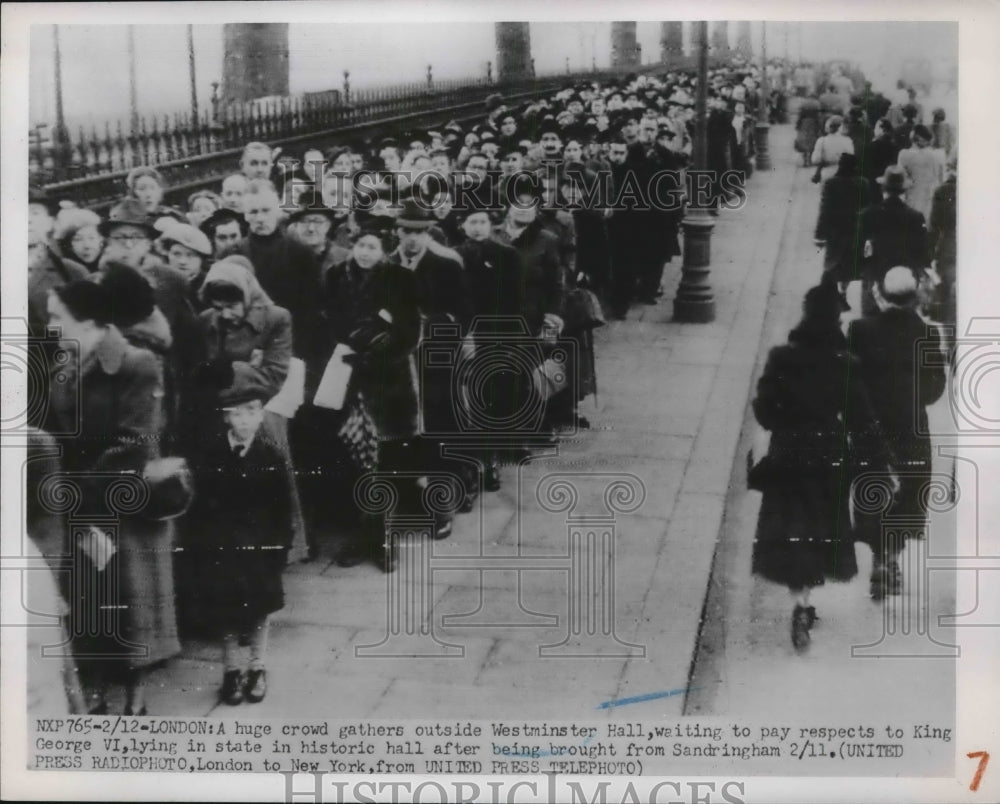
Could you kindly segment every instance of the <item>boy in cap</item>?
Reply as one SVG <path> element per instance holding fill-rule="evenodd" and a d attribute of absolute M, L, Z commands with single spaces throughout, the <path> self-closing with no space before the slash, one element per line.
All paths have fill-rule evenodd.
<path fill-rule="evenodd" d="M 282 574 L 292 540 L 292 498 L 283 457 L 277 446 L 262 431 L 266 391 L 236 375 L 218 399 L 224 425 L 210 441 L 197 464 L 198 498 L 194 521 L 200 530 L 196 549 L 202 552 L 202 601 L 204 621 L 215 624 L 224 644 L 224 671 L 220 699 L 230 705 L 264 700 L 267 689 L 265 659 L 271 614 L 284 606 Z M 249 646 L 249 660 L 244 674 L 239 647 Z"/>

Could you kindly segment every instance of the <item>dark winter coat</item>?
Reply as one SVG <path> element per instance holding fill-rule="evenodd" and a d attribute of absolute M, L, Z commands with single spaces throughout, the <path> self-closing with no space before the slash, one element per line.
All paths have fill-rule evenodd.
<path fill-rule="evenodd" d="M 846 343 L 839 329 L 814 331 L 800 327 L 790 334 L 788 344 L 771 349 L 752 406 L 759 425 L 772 432 L 768 454 L 776 470 L 763 493 L 754 546 L 753 572 L 794 589 L 820 585 L 826 579 L 847 580 L 857 573 L 849 511 L 849 495 L 853 478 L 859 471 L 884 469 L 891 460 L 863 383 L 858 381 L 859 362 L 845 351 Z"/>
<path fill-rule="evenodd" d="M 284 605 L 282 575 L 292 538 L 291 490 L 281 451 L 262 431 L 257 434 L 244 455 L 235 454 L 225 433 L 217 435 L 204 449 L 195 469 L 198 503 L 191 513 L 191 528 L 197 535 L 187 549 L 197 553 L 201 586 L 198 591 L 199 615 L 222 631 L 241 630 L 266 614 L 280 610 Z"/>
<path fill-rule="evenodd" d="M 929 225 L 929 235 L 931 255 L 936 262 L 936 269 L 944 282 L 954 284 L 957 256 L 956 227 L 957 178 L 953 175 L 935 190 L 932 203 Z"/>
<path fill-rule="evenodd" d="M 47 245 L 40 245 L 38 259 L 34 261 L 29 260 L 28 277 L 28 316 L 29 332 L 32 337 L 41 338 L 45 337 L 48 320 L 47 304 L 49 291 L 79 279 L 87 278 L 89 274 L 83 266 L 72 260 L 60 257 L 54 249 Z"/>
<path fill-rule="evenodd" d="M 352 260 L 332 266 L 324 278 L 324 304 L 327 327 L 331 337 L 328 347 L 330 355 L 338 342 L 348 345 L 360 355 L 352 373 L 351 388 L 363 394 L 379 435 L 388 438 L 405 438 L 417 433 L 418 394 L 414 353 L 420 334 L 420 313 L 417 304 L 416 275 L 397 264 L 385 262 L 366 270 L 361 268 Z M 391 322 L 378 315 L 385 310 Z"/>
<path fill-rule="evenodd" d="M 558 240 L 554 235 L 544 229 L 541 222 L 537 219 L 512 239 L 505 226 L 501 225 L 494 228 L 494 237 L 501 243 L 512 247 L 518 252 L 525 275 L 526 290 L 524 295 L 526 299 L 525 314 L 532 335 L 540 334 L 545 313 L 561 315 L 565 290 L 565 277 Z"/>
<path fill-rule="evenodd" d="M 413 267 L 403 269 L 412 272 L 415 284 L 417 306 L 422 322 L 421 352 L 417 356 L 418 380 L 422 405 L 421 412 L 425 433 L 429 435 L 442 435 L 454 432 L 457 426 L 455 416 L 457 402 L 453 390 L 453 368 L 457 363 L 463 332 L 463 322 L 470 320 L 470 303 L 463 266 L 460 261 L 427 248 Z M 438 362 L 431 366 L 424 358 L 430 349 L 438 355 Z M 401 264 L 402 257 L 398 249 L 389 258 L 392 263 Z M 440 357 L 446 352 L 451 355 L 447 361 Z"/>
<path fill-rule="evenodd" d="M 921 272 L 929 263 L 926 228 L 923 214 L 907 206 L 898 196 L 890 196 L 862 211 L 861 226 L 862 242 L 872 241 L 872 256 L 865 261 L 863 272 L 869 281 L 880 281 L 887 271 L 896 266 L 910 267 L 916 273 Z"/>
<path fill-rule="evenodd" d="M 808 156 L 812 154 L 815 144 L 821 133 L 820 126 L 820 105 L 815 99 L 804 99 L 801 104 L 796 124 L 796 131 L 795 150 Z"/>
<path fill-rule="evenodd" d="M 523 320 L 526 313 L 527 293 L 525 272 L 519 255 L 515 249 L 492 238 L 482 241 L 466 240 L 456 248 L 463 260 L 470 301 L 469 311 L 472 317 L 463 324 L 467 332 L 477 317 L 500 317 Z M 488 321 L 484 319 L 476 327 L 476 335 L 499 334 L 512 331 L 512 322 Z"/>
<path fill-rule="evenodd" d="M 857 279 L 862 259 L 863 240 L 860 235 L 861 212 L 873 202 L 873 196 L 869 182 L 862 177 L 836 174 L 824 183 L 815 233 L 815 238 L 826 242 L 824 271 L 832 273 L 837 281 L 846 282 Z"/>
<path fill-rule="evenodd" d="M 276 305 L 285 308 L 291 316 L 293 336 L 293 355 L 305 361 L 307 372 L 306 388 L 308 393 L 315 388 L 323 369 L 321 357 L 321 293 L 319 264 L 315 254 L 307 247 L 278 230 L 267 237 L 251 233 L 241 244 L 240 253 L 249 258 L 254 267 L 259 284 Z"/>
<path fill-rule="evenodd" d="M 897 163 L 899 150 L 898 146 L 891 137 L 879 137 L 872 140 L 868 145 L 865 154 L 855 151 L 859 159 L 860 171 L 872 184 L 874 190 L 881 192 L 876 180 L 884 175 L 886 168 Z"/>
<path fill-rule="evenodd" d="M 287 375 L 292 354 L 292 322 L 288 310 L 261 299 L 256 299 L 248 304 L 245 319 L 235 326 L 223 326 L 218 312 L 213 309 L 202 311 L 199 320 L 207 360 L 225 359 L 232 362 L 237 385 L 258 390 L 266 399 L 278 394 Z M 254 351 L 260 351 L 260 359 L 254 360 Z"/>
<path fill-rule="evenodd" d="M 925 518 L 932 456 L 926 407 L 940 398 L 946 385 L 942 359 L 925 359 L 941 350 L 941 337 L 937 327 L 926 324 L 913 310 L 892 308 L 876 315 L 852 321 L 848 331 L 849 348 L 859 359 L 861 377 L 869 392 L 873 407 L 895 455 L 900 488 L 888 510 L 858 516 L 859 538 L 878 550 L 885 518 L 905 517 L 911 521 L 906 529 L 909 536 L 920 538 L 920 528 L 911 526 Z"/>
<path fill-rule="evenodd" d="M 97 582 L 98 576 L 88 576 L 72 602 L 74 617 L 94 617 L 97 610 L 107 613 L 115 640 L 80 643 L 82 650 L 99 649 L 121 657 L 129 667 L 142 667 L 175 655 L 180 649 L 177 635 L 172 561 L 173 531 L 171 523 L 144 519 L 134 502 L 137 496 L 113 489 L 125 473 L 141 473 L 148 462 L 159 455 L 163 424 L 163 378 L 159 362 L 151 352 L 131 346 L 115 327 L 109 326 L 101 342 L 77 369 L 71 361 L 66 382 L 53 384 L 47 429 L 52 433 L 79 433 L 57 439 L 63 448 L 62 467 L 80 487 L 80 500 L 70 515 L 83 520 L 114 516 L 118 525 L 113 537 L 118 550 L 102 576 L 116 581 Z M 76 624 L 85 633 L 82 620 Z"/>
<path fill-rule="evenodd" d="M 941 397 L 945 386 L 945 373 L 940 361 L 921 359 L 939 351 L 941 344 L 940 333 L 936 326 L 926 324 L 913 309 L 890 308 L 874 316 L 852 321 L 848 330 L 849 349 L 860 359 L 861 376 L 866 387 L 874 410 L 897 456 L 901 461 L 914 462 L 914 468 L 923 471 L 930 469 L 931 447 L 926 407 Z"/>

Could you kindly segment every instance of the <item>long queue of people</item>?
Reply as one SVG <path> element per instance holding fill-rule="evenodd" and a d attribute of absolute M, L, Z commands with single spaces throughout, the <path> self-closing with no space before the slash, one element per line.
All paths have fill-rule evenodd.
<path fill-rule="evenodd" d="M 114 484 L 127 474 L 144 478 L 146 505 L 114 510 L 117 528 L 73 529 L 43 501 L 48 460 L 32 463 L 36 493 L 29 492 L 29 529 L 52 555 L 70 550 L 80 571 L 61 585 L 75 658 L 92 694 L 86 708 L 103 713 L 110 683 L 124 683 L 127 714 L 145 714 L 145 680 L 151 667 L 180 652 L 178 625 L 211 629 L 224 644 L 223 701 L 261 701 L 267 689 L 265 664 L 269 617 L 285 603 L 281 572 L 298 549 L 306 559 L 319 557 L 334 531 L 340 536 L 336 562 L 346 567 L 372 560 L 388 573 L 397 567 L 397 544 L 387 537 L 390 516 L 424 511 L 432 485 L 444 481 L 452 504 L 433 508 L 431 538 L 448 538 L 455 517 L 501 486 L 501 464 L 588 424 L 577 403 L 596 388 L 592 330 L 636 305 L 657 303 L 665 264 L 680 253 L 678 231 L 685 201 L 657 205 L 646 192 L 654 178 L 666 175 L 681 189 L 691 150 L 696 78 L 674 72 L 569 86 L 550 98 L 508 106 L 500 95 L 488 97 L 483 121 L 467 130 L 457 123 L 294 155 L 258 142 L 246 144 L 236 170 L 213 189 L 190 194 L 185 210 L 165 203 L 170 188 L 155 166 L 136 167 L 125 180 L 125 197 L 104 216 L 33 189 L 29 204 L 29 335 L 51 368 L 35 418 L 35 446 L 60 445 L 62 473 L 80 479 L 83 514 L 106 515 Z M 764 107 L 757 68 L 740 66 L 711 71 L 710 168 L 750 173 L 754 156 L 754 118 Z M 396 509 L 374 513 L 359 496 L 358 480 L 378 475 L 394 487 Z M 732 188 L 717 180 L 704 204 L 714 213 Z"/>
<path fill-rule="evenodd" d="M 748 462 L 748 486 L 763 493 L 754 546 L 752 572 L 787 587 L 792 595 L 791 642 L 797 652 L 807 651 L 818 615 L 809 595 L 828 581 L 848 581 L 859 573 L 854 544 L 866 544 L 873 554 L 868 593 L 875 602 L 904 593 L 900 556 L 908 540 L 925 538 L 929 499 L 935 493 L 927 408 L 944 394 L 946 355 L 954 358 L 956 313 L 956 232 L 957 154 L 943 111 L 935 110 L 933 127 L 923 125 L 916 90 L 900 83 L 892 100 L 866 87 L 860 94 L 834 69 L 818 98 L 802 71 L 795 76 L 799 105 L 796 147 L 822 187 L 814 242 L 825 251 L 821 282 L 804 296 L 801 321 L 790 331 L 787 342 L 770 350 L 752 405 L 762 431 Z M 860 284 L 860 307 L 844 327 L 850 285 Z"/>

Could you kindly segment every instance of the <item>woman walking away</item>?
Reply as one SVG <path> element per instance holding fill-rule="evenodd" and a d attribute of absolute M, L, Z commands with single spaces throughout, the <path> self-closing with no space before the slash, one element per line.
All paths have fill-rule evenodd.
<path fill-rule="evenodd" d="M 803 166 L 808 167 L 812 165 L 812 155 L 820 130 L 820 106 L 817 100 L 813 98 L 805 98 L 800 104 L 798 116 L 796 123 L 796 131 L 795 150 L 803 155 Z"/>
<path fill-rule="evenodd" d="M 864 387 L 859 381 L 858 361 L 846 352 L 846 340 L 839 326 L 843 302 L 833 282 L 825 282 L 806 293 L 802 321 L 790 332 L 788 344 L 771 349 L 753 404 L 756 420 L 772 434 L 767 457 L 751 471 L 751 486 L 763 492 L 752 558 L 752 573 L 788 587 L 794 602 L 791 627 L 792 644 L 798 653 L 810 644 L 810 630 L 818 615 L 810 602 L 810 591 L 828 580 L 846 581 L 858 574 L 848 504 L 852 475 L 862 467 L 868 470 L 886 469 L 890 462 L 889 450 L 881 435 Z"/>

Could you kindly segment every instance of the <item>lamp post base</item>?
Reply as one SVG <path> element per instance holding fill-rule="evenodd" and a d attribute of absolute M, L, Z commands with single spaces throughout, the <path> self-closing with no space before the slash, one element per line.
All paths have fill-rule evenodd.
<path fill-rule="evenodd" d="M 772 166 L 769 150 L 769 137 L 770 123 L 758 123 L 755 127 L 755 133 L 756 155 L 755 163 L 758 170 L 770 170 Z"/>
<path fill-rule="evenodd" d="M 674 303 L 674 313 L 673 320 L 682 323 L 707 323 L 715 320 L 715 300 L 709 283 L 711 246 L 711 236 L 715 225 L 710 215 L 704 210 L 693 210 L 682 222 L 684 237 L 684 257 L 681 280 Z"/>

